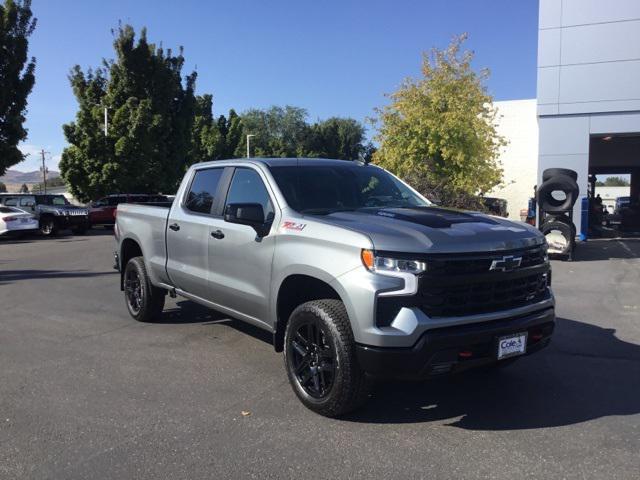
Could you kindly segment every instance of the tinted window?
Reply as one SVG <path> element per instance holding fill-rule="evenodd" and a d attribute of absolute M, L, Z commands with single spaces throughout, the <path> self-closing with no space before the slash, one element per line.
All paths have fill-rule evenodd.
<path fill-rule="evenodd" d="M 231 203 L 259 203 L 264 211 L 264 217 L 267 222 L 273 220 L 273 206 L 270 198 L 264 183 L 257 172 L 248 168 L 237 168 L 233 176 L 227 197 L 227 205 Z"/>
<path fill-rule="evenodd" d="M 259 174 L 255 170 L 244 168 L 238 168 L 235 171 L 228 194 L 226 204 L 245 203 L 257 203 L 262 205 L 266 222 L 273 220 L 274 212 L 270 198 L 265 186 Z"/>
<path fill-rule="evenodd" d="M 20 200 L 19 205 L 22 206 L 33 206 L 35 203 L 35 197 L 21 197 Z"/>
<path fill-rule="evenodd" d="M 364 208 L 427 206 L 427 202 L 415 194 L 403 183 L 382 169 L 371 166 L 362 166 L 344 161 L 344 165 L 283 167 L 272 167 L 271 171 L 278 185 L 290 206 L 300 212 L 324 214 L 342 210 L 354 210 Z"/>
<path fill-rule="evenodd" d="M 223 172 L 223 168 L 211 168 L 213 169 L 197 170 L 185 203 L 186 208 L 192 211 L 200 213 L 210 213 L 218 184 Z"/>
<path fill-rule="evenodd" d="M 123 201 L 123 197 L 119 196 L 115 196 L 113 197 L 109 197 L 105 199 L 101 200 L 101 202 L 105 205 L 112 206 L 116 206 Z"/>
<path fill-rule="evenodd" d="M 0 213 L 16 213 L 20 211 L 17 209 L 6 207 L 0 207 Z"/>
<path fill-rule="evenodd" d="M 9 198 L 5 200 L 4 204 L 8 206 L 17 206 L 18 202 L 18 199 L 16 198 Z"/>
<path fill-rule="evenodd" d="M 38 196 L 38 203 L 41 204 L 59 206 L 68 205 L 69 203 L 63 195 L 49 195 L 45 196 Z"/>

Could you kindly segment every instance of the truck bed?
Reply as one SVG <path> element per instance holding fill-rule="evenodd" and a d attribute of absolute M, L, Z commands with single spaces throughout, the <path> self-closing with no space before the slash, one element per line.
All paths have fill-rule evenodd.
<path fill-rule="evenodd" d="M 118 232 L 125 232 L 140 245 L 144 248 L 144 256 L 148 259 L 149 273 L 154 283 L 170 283 L 166 271 L 166 234 L 167 222 L 172 202 L 159 202 L 155 203 L 134 204 L 124 203 L 118 205 L 116 220 Z"/>

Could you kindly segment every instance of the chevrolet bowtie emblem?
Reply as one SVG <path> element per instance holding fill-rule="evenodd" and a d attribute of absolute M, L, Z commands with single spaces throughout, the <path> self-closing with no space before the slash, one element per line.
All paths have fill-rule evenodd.
<path fill-rule="evenodd" d="M 501 271 L 505 272 L 507 271 L 511 271 L 517 268 L 521 265 L 522 257 L 517 257 L 510 255 L 512 256 L 505 256 L 501 259 L 497 259 L 493 260 L 489 269 L 489 270 L 494 271 Z"/>

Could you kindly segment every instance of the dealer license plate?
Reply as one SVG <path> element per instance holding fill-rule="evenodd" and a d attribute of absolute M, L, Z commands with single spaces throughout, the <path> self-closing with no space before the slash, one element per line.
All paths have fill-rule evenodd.
<path fill-rule="evenodd" d="M 527 336 L 527 332 L 519 333 L 498 338 L 498 347 L 497 358 L 502 359 L 523 354 L 526 353 Z"/>

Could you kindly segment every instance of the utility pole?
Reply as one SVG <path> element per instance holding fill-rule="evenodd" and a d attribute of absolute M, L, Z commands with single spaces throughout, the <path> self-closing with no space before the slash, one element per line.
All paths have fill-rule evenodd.
<path fill-rule="evenodd" d="M 43 148 L 40 153 L 41 153 L 42 161 L 42 167 L 39 169 L 42 171 L 43 175 L 43 182 L 44 192 L 45 196 L 47 194 L 46 179 L 46 175 L 48 172 L 48 170 L 45 163 L 45 154 L 50 152 L 45 152 Z"/>
<path fill-rule="evenodd" d="M 104 107 L 104 136 L 107 137 L 108 133 L 108 111 L 107 107 Z"/>
<path fill-rule="evenodd" d="M 256 136 L 253 134 L 248 134 L 247 136 L 246 134 L 247 146 L 247 158 L 250 158 L 250 138 L 251 138 Z"/>

